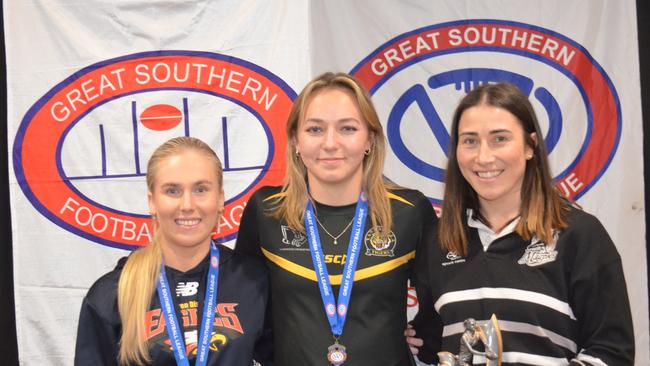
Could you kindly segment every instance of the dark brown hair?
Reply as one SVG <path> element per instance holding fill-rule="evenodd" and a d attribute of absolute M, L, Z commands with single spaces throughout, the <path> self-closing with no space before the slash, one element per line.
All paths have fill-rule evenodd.
<path fill-rule="evenodd" d="M 566 227 L 566 213 L 570 204 L 557 190 L 551 175 L 548 162 L 547 151 L 535 112 L 529 100 L 515 85 L 508 83 L 498 83 L 496 84 L 484 84 L 469 92 L 460 102 L 454 113 L 451 130 L 445 182 L 444 202 L 438 232 L 441 246 L 447 250 L 467 255 L 468 238 L 465 230 L 466 210 L 471 208 L 481 221 L 487 222 L 481 215 L 477 194 L 461 173 L 457 160 L 458 130 L 462 114 L 469 108 L 480 105 L 488 105 L 504 109 L 516 117 L 524 131 L 524 141 L 533 151 L 533 157 L 527 161 L 521 191 L 520 220 L 515 230 L 523 239 L 528 240 L 534 235 L 547 244 L 553 242 L 553 229 L 562 229 Z M 532 132 L 537 135 L 538 143 L 531 137 Z"/>

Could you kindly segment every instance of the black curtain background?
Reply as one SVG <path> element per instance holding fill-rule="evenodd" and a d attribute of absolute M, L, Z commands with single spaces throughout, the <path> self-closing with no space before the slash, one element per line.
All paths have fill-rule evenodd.
<path fill-rule="evenodd" d="M 0 127 L 0 207 L 3 211 L 0 215 L 0 365 L 18 365 L 15 318 L 14 309 L 12 252 L 11 212 L 9 203 L 8 162 L 7 118 L 6 65 L 4 36 L 3 7 L 0 11 L 0 51 L 1 55 L 0 66 L 2 70 L 0 77 Z"/>
<path fill-rule="evenodd" d="M 7 114 L 6 71 L 5 45 L 4 38 L 3 9 L 0 9 L 0 52 L 1 56 L 0 65 L 2 71 L 0 77 L 0 116 L 4 116 L 4 122 L 0 123 L 0 208 L 4 206 L 4 211 L 0 216 L 0 365 L 7 366 L 18 365 L 18 358 L 14 306 L 12 244 L 12 237 L 9 199 L 8 154 L 7 126 L 6 119 Z M 650 1 L 644 0 L 637 0 L 637 18 L 642 100 L 644 159 L 645 203 L 646 211 L 650 204 L 650 181 L 648 177 L 650 170 Z M 646 213 L 646 233 L 650 227 L 650 215 Z M 650 264 L 650 248 L 646 238 L 647 257 Z M 650 266 L 648 264 L 648 278 L 650 278 Z M 42 345 L 47 348 L 47 343 Z"/>

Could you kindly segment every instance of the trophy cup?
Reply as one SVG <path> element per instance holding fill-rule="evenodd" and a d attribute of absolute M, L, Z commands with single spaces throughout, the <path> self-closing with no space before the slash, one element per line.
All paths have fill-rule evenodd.
<path fill-rule="evenodd" d="M 496 316 L 493 314 L 488 322 L 481 325 L 477 325 L 475 320 L 471 318 L 464 320 L 465 331 L 461 337 L 459 354 L 455 355 L 449 352 L 438 352 L 439 362 L 439 366 L 468 366 L 473 365 L 473 356 L 478 355 L 486 357 L 486 366 L 500 366 L 502 362 L 502 341 L 501 334 Z M 477 350 L 476 347 L 480 341 L 483 345 L 484 351 Z"/>

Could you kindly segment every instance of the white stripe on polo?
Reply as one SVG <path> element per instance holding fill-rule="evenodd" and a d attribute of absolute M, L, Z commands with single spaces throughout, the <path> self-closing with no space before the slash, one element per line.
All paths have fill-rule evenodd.
<path fill-rule="evenodd" d="M 576 320 L 573 312 L 568 303 L 559 300 L 550 296 L 531 291 L 508 288 L 488 288 L 487 287 L 474 289 L 449 292 L 444 294 L 435 302 L 434 306 L 437 312 L 440 313 L 441 308 L 452 303 L 485 299 L 493 299 L 514 300 L 537 304 L 554 310 L 569 316 L 572 320 Z"/>

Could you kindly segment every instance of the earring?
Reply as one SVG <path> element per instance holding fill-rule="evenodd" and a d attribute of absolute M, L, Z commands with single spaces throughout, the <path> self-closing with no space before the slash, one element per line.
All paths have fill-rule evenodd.
<path fill-rule="evenodd" d="M 299 156 L 300 156 L 300 151 L 299 153 L 298 149 L 296 149 L 295 152 L 296 155 Z"/>
<path fill-rule="evenodd" d="M 526 159 L 527 160 L 529 160 L 533 158 L 533 153 L 529 153 L 531 154 L 527 154 Z"/>
<path fill-rule="evenodd" d="M 364 153 L 366 156 L 370 155 L 371 149 L 369 148 L 365 150 Z"/>

